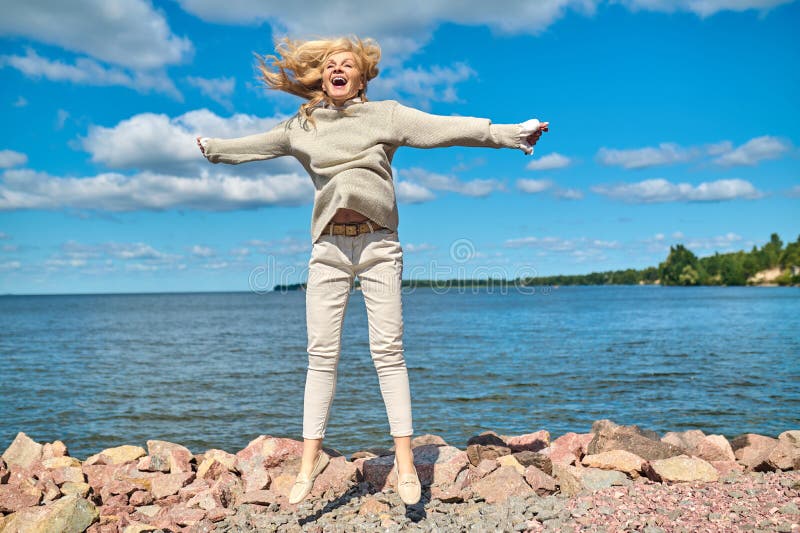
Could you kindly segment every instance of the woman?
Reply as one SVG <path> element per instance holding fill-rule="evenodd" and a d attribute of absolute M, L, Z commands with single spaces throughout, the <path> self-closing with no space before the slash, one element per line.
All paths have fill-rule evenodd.
<path fill-rule="evenodd" d="M 306 98 L 297 114 L 264 133 L 234 139 L 196 138 L 204 155 L 210 162 L 236 164 L 288 155 L 296 157 L 308 172 L 316 188 L 311 224 L 312 250 L 309 262 L 306 302 L 309 362 L 305 387 L 303 425 L 304 450 L 300 469 L 290 495 L 290 503 L 298 503 L 310 492 L 315 478 L 329 462 L 322 445 L 335 390 L 341 343 L 341 327 L 354 277 L 359 278 L 368 313 L 370 347 L 395 444 L 394 470 L 398 493 L 406 504 L 418 503 L 422 491 L 411 451 L 412 419 L 409 382 L 402 341 L 403 328 L 401 294 L 403 253 L 398 236 L 398 214 L 390 162 L 398 147 L 478 146 L 518 148 L 529 154 L 548 124 L 534 119 L 521 124 L 495 125 L 487 119 L 430 115 L 392 101 L 366 101 L 367 83 L 377 76 L 381 50 L 373 40 L 340 38 L 328 40 L 294 41 L 285 38 L 276 48 L 276 55 L 259 58 L 261 75 L 267 86 Z"/>

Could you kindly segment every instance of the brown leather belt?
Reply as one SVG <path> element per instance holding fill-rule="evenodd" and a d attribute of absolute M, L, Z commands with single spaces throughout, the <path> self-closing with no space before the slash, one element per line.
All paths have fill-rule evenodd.
<path fill-rule="evenodd" d="M 381 229 L 389 229 L 370 221 L 369 222 L 354 223 L 337 223 L 331 222 L 327 224 L 323 230 L 322 234 L 335 235 L 355 236 L 360 234 L 367 233 Z"/>

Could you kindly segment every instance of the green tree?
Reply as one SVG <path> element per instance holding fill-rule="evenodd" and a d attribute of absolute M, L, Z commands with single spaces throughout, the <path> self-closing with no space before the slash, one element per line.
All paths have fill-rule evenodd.
<path fill-rule="evenodd" d="M 778 266 L 783 246 L 783 243 L 777 233 L 772 233 L 769 242 L 764 245 L 761 249 L 761 267 L 765 269 Z"/>
<path fill-rule="evenodd" d="M 659 265 L 659 275 L 662 285 L 696 285 L 702 283 L 705 276 L 705 274 L 695 254 L 680 244 L 670 247 L 670 252 L 666 260 Z"/>

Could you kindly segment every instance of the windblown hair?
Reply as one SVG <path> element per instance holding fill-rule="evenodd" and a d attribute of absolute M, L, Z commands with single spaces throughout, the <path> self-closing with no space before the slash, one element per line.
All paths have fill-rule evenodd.
<path fill-rule="evenodd" d="M 260 56 L 256 54 L 259 63 L 257 67 L 261 74 L 260 79 L 271 89 L 279 90 L 302 97 L 308 101 L 300 106 L 300 116 L 314 124 L 311 113 L 322 100 L 332 103 L 322 88 L 323 71 L 324 65 L 329 56 L 335 53 L 346 51 L 352 52 L 361 75 L 364 87 L 359 94 L 365 102 L 367 83 L 379 74 L 378 64 L 381 57 L 380 46 L 372 39 L 361 39 L 357 37 L 344 37 L 303 41 L 285 37 L 276 43 L 274 55 Z"/>

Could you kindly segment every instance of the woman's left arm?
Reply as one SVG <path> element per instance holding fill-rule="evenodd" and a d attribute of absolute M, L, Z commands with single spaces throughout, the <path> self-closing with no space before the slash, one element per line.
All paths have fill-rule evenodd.
<path fill-rule="evenodd" d="M 489 119 L 469 117 L 432 115 L 397 103 L 392 110 L 392 129 L 398 145 L 426 148 L 454 146 L 466 146 L 520 149 L 529 154 L 533 152 L 532 147 L 543 128 L 546 132 L 546 123 L 537 124 L 534 132 L 531 127 L 532 121 L 521 124 L 493 124 Z"/>

